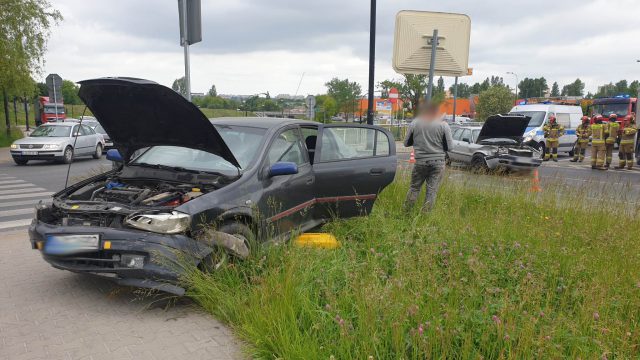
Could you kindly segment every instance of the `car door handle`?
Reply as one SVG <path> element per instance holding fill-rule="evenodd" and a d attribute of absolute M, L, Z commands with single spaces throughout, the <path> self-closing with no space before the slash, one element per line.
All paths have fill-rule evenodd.
<path fill-rule="evenodd" d="M 370 168 L 369 174 L 373 176 L 378 176 L 383 174 L 384 173 L 384 169 L 382 168 L 372 168 L 371 170 Z"/>
<path fill-rule="evenodd" d="M 309 185 L 313 184 L 315 182 L 315 178 L 314 177 L 310 177 L 306 179 L 306 184 Z"/>

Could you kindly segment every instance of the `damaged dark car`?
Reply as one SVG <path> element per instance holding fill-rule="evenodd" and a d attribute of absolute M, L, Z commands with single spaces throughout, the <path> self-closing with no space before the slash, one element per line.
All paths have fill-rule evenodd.
<path fill-rule="evenodd" d="M 311 230 L 336 217 L 346 218 L 365 215 L 370 212 L 380 191 L 393 181 L 396 169 L 395 145 L 391 133 L 381 128 L 356 124 L 328 125 L 300 120 L 268 118 L 223 118 L 209 121 L 199 109 L 171 89 L 147 80 L 127 78 L 103 78 L 81 82 L 79 95 L 108 134 L 117 149 L 110 152 L 108 158 L 121 161 L 121 165 L 110 171 L 81 181 L 53 195 L 53 204 L 39 204 L 29 231 L 32 248 L 41 250 L 43 258 L 55 268 L 105 277 L 123 285 L 157 289 L 181 295 L 185 292 L 179 285 L 180 270 L 171 264 L 185 261 L 198 266 L 211 263 L 213 255 L 221 250 L 240 258 L 248 256 L 250 239 L 260 242 L 287 239 L 297 233 Z"/>

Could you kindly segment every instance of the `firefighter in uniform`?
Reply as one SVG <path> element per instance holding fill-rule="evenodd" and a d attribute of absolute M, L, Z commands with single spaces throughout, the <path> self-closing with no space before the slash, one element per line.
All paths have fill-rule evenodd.
<path fill-rule="evenodd" d="M 548 161 L 551 157 L 553 161 L 557 162 L 558 154 L 557 156 L 559 142 L 559 138 L 564 135 L 564 127 L 558 124 L 554 115 L 551 115 L 547 124 L 543 128 L 545 139 L 546 140 L 545 153 L 543 161 Z"/>
<path fill-rule="evenodd" d="M 581 125 L 578 126 L 576 130 L 577 140 L 574 150 L 574 156 L 571 162 L 583 162 L 591 134 L 591 130 L 589 122 L 589 117 L 583 115 Z"/>
<path fill-rule="evenodd" d="M 606 124 L 603 123 L 603 118 L 600 114 L 594 117 L 594 122 L 591 126 L 592 140 L 592 148 L 591 165 L 592 169 L 605 169 L 604 167 L 606 154 L 605 139 L 605 130 Z"/>
<path fill-rule="evenodd" d="M 611 114 L 609 118 L 609 122 L 605 125 L 605 130 L 606 142 L 605 140 L 606 148 L 606 162 L 605 166 L 608 170 L 612 162 L 613 156 L 613 151 L 614 147 L 617 142 L 619 136 L 620 130 L 620 125 L 617 121 L 617 114 Z"/>
<path fill-rule="evenodd" d="M 632 115 L 630 120 L 621 131 L 621 138 L 619 150 L 619 164 L 618 169 L 624 169 L 626 165 L 629 170 L 633 169 L 634 158 L 634 148 L 637 131 L 635 123 L 635 116 Z"/>

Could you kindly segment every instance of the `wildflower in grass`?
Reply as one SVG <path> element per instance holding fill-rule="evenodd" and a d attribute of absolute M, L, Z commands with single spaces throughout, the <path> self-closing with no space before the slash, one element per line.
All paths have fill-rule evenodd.
<path fill-rule="evenodd" d="M 504 339 L 505 341 L 509 341 L 510 339 L 510 338 L 509 334 L 505 334 Z"/>
<path fill-rule="evenodd" d="M 521 246 L 521 244 L 517 242 L 516 243 L 515 241 L 514 246 L 515 249 L 519 249 Z"/>
<path fill-rule="evenodd" d="M 626 336 L 629 337 L 632 335 L 631 332 L 626 332 Z"/>
<path fill-rule="evenodd" d="M 545 316 L 545 313 L 542 311 L 539 312 L 539 317 L 541 318 Z"/>
<path fill-rule="evenodd" d="M 597 321 L 600 319 L 600 316 L 598 312 L 594 312 L 593 315 L 594 320 Z"/>
<path fill-rule="evenodd" d="M 420 336 L 422 336 L 424 332 L 424 329 L 422 324 L 420 324 L 418 328 L 418 332 Z"/>
<path fill-rule="evenodd" d="M 501 320 L 497 315 L 493 315 L 492 317 L 492 321 L 497 325 L 500 325 L 501 324 Z"/>
<path fill-rule="evenodd" d="M 551 340 L 551 336 L 547 335 L 543 338 L 548 341 Z"/>
<path fill-rule="evenodd" d="M 331 311 L 332 308 L 330 304 L 326 304 L 324 308 L 325 308 L 326 311 Z"/>
<path fill-rule="evenodd" d="M 415 316 L 417 314 L 418 310 L 418 306 L 414 304 L 415 305 L 411 305 L 408 309 L 407 312 L 409 316 Z"/>

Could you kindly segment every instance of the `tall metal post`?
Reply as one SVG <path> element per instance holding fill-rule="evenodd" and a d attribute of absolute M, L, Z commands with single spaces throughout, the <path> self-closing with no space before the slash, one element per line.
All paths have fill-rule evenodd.
<path fill-rule="evenodd" d="M 457 100 L 458 88 L 458 76 L 455 77 L 454 89 L 454 93 L 453 112 L 453 123 L 455 123 L 456 117 Z"/>
<path fill-rule="evenodd" d="M 431 56 L 429 74 L 428 84 L 428 88 L 427 93 L 425 98 L 426 102 L 430 101 L 432 97 L 433 85 L 434 72 L 435 68 L 436 56 L 437 46 L 439 45 L 438 36 L 438 29 L 434 29 L 432 38 L 430 42 L 431 48 Z"/>
<path fill-rule="evenodd" d="M 25 119 L 26 131 L 29 131 L 29 120 L 28 103 L 28 99 L 26 93 L 24 96 L 24 101 Z"/>
<path fill-rule="evenodd" d="M 52 76 L 53 89 L 54 99 L 55 118 L 56 123 L 58 120 L 58 105 L 56 87 L 55 76 Z M 64 118 L 63 121 L 64 123 Z"/>
<path fill-rule="evenodd" d="M 370 21 L 370 32 L 369 55 L 369 71 L 368 96 L 367 119 L 367 124 L 373 125 L 374 119 L 374 85 L 375 63 L 375 50 L 376 28 L 376 0 L 371 0 Z"/>
<path fill-rule="evenodd" d="M 182 45 L 184 49 L 185 67 L 185 78 L 184 76 L 185 84 L 185 96 L 188 101 L 191 101 L 190 71 L 190 60 L 189 51 L 188 32 L 188 28 L 187 21 L 188 23 L 187 8 L 187 0 L 181 0 L 182 7 L 183 21 L 183 32 Z"/>

